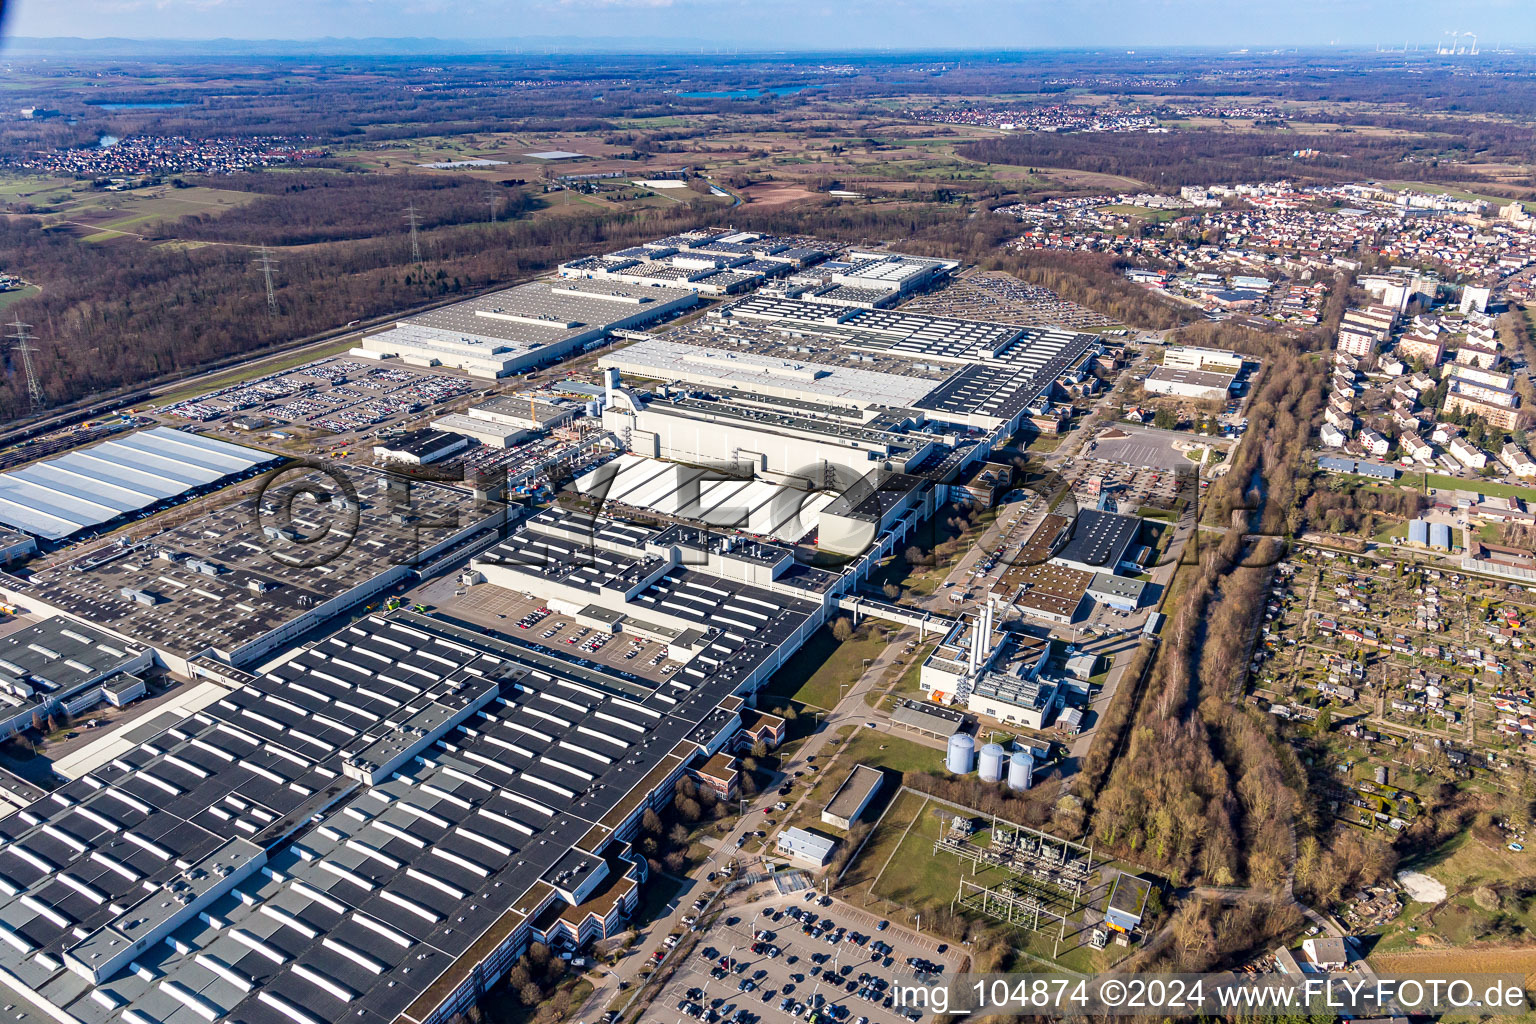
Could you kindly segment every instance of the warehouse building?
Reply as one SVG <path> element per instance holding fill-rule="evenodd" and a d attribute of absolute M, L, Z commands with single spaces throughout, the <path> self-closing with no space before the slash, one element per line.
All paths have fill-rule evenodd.
<path fill-rule="evenodd" d="M 731 680 L 707 676 L 678 696 L 637 691 L 623 679 L 591 672 L 580 681 L 513 644 L 403 610 L 357 621 L 164 732 L 145 736 L 114 759 L 6 820 L 0 850 L 0 978 L 17 1003 L 51 1018 L 89 1023 L 230 1019 L 255 1024 L 444 1024 L 499 981 L 532 941 L 564 949 L 618 933 L 637 904 L 647 865 L 630 847 L 645 811 L 671 801 L 677 778 L 731 743 L 743 704 Z"/>
<path fill-rule="evenodd" d="M 870 293 L 870 298 L 887 295 L 897 299 L 930 288 L 959 267 L 959 262 L 881 252 L 852 251 L 829 274 L 833 294 L 840 290 L 855 289 Z"/>
<path fill-rule="evenodd" d="M 627 402 L 609 399 L 603 414 L 603 426 L 624 439 L 629 450 L 640 455 L 689 463 L 731 465 L 776 479 L 825 479 L 827 466 L 840 467 L 859 477 L 875 467 L 903 473 L 927 459 L 937 449 L 937 437 L 910 429 L 921 414 L 861 415 L 834 404 L 761 395 L 752 392 L 723 389 L 709 396 L 677 392 L 649 399 L 632 397 Z M 608 372 L 616 386 L 620 372 L 609 368 Z"/>
<path fill-rule="evenodd" d="M 36 540 L 32 535 L 18 531 L 0 529 L 0 566 L 9 566 L 27 559 L 36 554 L 37 550 Z"/>
<path fill-rule="evenodd" d="M 1065 543 L 1056 550 L 1051 560 L 1065 567 L 1095 574 L 1113 574 L 1123 571 L 1139 572 L 1140 568 L 1135 559 L 1142 520 L 1135 516 L 1092 509 L 1085 509 L 1078 512 Z"/>
<path fill-rule="evenodd" d="M 396 462 L 414 466 L 421 466 L 441 461 L 468 448 L 469 437 L 460 433 L 448 433 L 441 429 L 423 429 L 408 432 L 375 445 L 372 450 L 375 457 L 385 462 Z"/>
<path fill-rule="evenodd" d="M 0 475 L 0 523 L 44 541 L 58 542 L 89 531 L 108 529 L 131 518 L 250 475 L 281 460 L 281 456 L 180 430 L 155 426 Z"/>
<path fill-rule="evenodd" d="M 1098 603 L 1125 612 L 1134 611 L 1139 605 L 1147 583 L 1134 578 L 1103 572 L 1095 573 L 1087 589 L 1087 595 Z"/>
<path fill-rule="evenodd" d="M 659 279 L 649 284 L 572 280 L 533 282 L 402 320 L 389 330 L 366 337 L 354 355 L 378 359 L 397 357 L 410 366 L 447 366 L 477 377 L 493 379 L 551 364 L 616 330 L 638 328 L 698 303 L 698 293 L 690 288 L 668 287 Z"/>
<path fill-rule="evenodd" d="M 623 376 L 696 385 L 707 390 L 749 391 L 790 400 L 810 400 L 857 410 L 886 406 L 910 407 L 930 393 L 938 381 L 852 366 L 815 364 L 799 359 L 758 354 L 741 345 L 729 349 L 690 344 L 668 338 L 652 338 L 600 356 L 600 367 L 618 369 Z"/>
<path fill-rule="evenodd" d="M 519 427 L 511 427 L 468 413 L 452 413 L 433 420 L 431 426 L 432 430 L 458 436 L 484 445 L 503 449 L 513 447 L 532 436 L 532 431 Z"/>
<path fill-rule="evenodd" d="M 551 430 L 567 425 L 573 421 L 580 410 L 575 406 L 564 401 L 550 401 L 543 399 L 497 396 L 469 408 L 465 415 L 477 420 L 483 420 L 498 426 L 511 427 L 528 431 Z"/>
<path fill-rule="evenodd" d="M 1235 376 L 1241 372 L 1243 365 L 1243 358 L 1235 352 L 1205 347 L 1174 345 L 1164 349 L 1163 366 L 1170 369 L 1201 370 L 1229 374 Z"/>
<path fill-rule="evenodd" d="M 60 712 L 73 717 L 104 701 L 118 707 L 144 693 L 144 682 L 138 675 L 152 668 L 153 651 L 147 647 L 125 643 L 96 629 L 58 615 L 0 638 L 0 739 L 7 738 Z"/>
<path fill-rule="evenodd" d="M 1151 393 L 1177 396 L 1205 400 L 1224 401 L 1228 396 L 1235 379 L 1234 374 L 1201 370 L 1171 368 L 1165 365 L 1154 369 L 1148 376 L 1143 385 L 1145 390 Z"/>
<path fill-rule="evenodd" d="M 1059 382 L 1076 382 L 1086 376 L 1086 363 L 1102 351 L 1102 339 L 1090 334 L 906 313 L 899 310 L 847 308 L 814 301 L 758 294 L 708 312 L 702 319 L 662 339 L 650 339 L 602 357 L 600 366 L 618 368 L 627 376 L 833 404 L 859 410 L 886 408 L 918 410 L 930 421 L 1000 433 L 1016 431 Z"/>

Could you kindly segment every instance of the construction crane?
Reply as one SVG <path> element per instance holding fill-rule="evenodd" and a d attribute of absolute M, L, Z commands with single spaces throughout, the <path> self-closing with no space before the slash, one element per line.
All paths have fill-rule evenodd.
<path fill-rule="evenodd" d="M 29 332 L 32 325 L 21 322 L 19 317 L 9 325 L 14 331 L 8 337 L 16 343 L 12 347 L 12 352 L 20 355 L 27 386 L 31 410 L 35 414 L 45 405 L 45 397 L 32 356 L 38 350 L 31 343 L 36 337 Z"/>

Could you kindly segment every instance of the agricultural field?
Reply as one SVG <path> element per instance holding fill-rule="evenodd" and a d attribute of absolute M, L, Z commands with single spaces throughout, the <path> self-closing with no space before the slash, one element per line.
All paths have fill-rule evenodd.
<path fill-rule="evenodd" d="M 0 182 L 0 212 L 32 212 L 40 215 L 45 226 L 70 228 L 86 242 L 100 242 L 126 237 L 141 238 L 190 214 L 218 214 L 255 200 L 254 193 L 204 186 L 178 187 L 168 184 L 118 191 L 95 188 L 85 183 L 16 176 Z"/>

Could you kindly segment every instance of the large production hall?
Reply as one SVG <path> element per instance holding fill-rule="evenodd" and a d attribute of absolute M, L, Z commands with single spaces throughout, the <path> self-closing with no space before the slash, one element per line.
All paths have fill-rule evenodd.
<path fill-rule="evenodd" d="M 633 910 L 647 867 L 626 846 L 645 807 L 668 798 L 678 776 L 735 743 L 744 701 L 823 622 L 843 577 L 799 564 L 785 548 L 680 526 L 661 529 L 551 508 L 522 523 L 505 542 L 476 557 L 462 597 L 425 616 L 405 609 L 364 618 L 274 664 L 166 733 L 152 734 L 26 812 L 1 823 L 0 965 L 56 1008 L 83 1022 L 180 1020 L 185 1015 L 262 1024 L 321 1024 L 337 1020 L 441 1022 L 479 993 L 479 971 L 500 971 L 532 940 L 578 943 L 607 934 Z M 598 636 L 654 646 L 665 672 L 630 669 L 530 631 L 494 637 L 474 620 L 481 601 L 528 593 L 533 606 Z"/>
<path fill-rule="evenodd" d="M 0 523 L 29 533 L 44 541 L 59 541 L 91 529 L 97 529 L 198 490 L 211 487 L 278 461 L 269 453 L 180 430 L 157 426 L 0 475 Z"/>
<path fill-rule="evenodd" d="M 524 660 L 519 647 L 405 611 L 359 621 L 151 741 L 143 743 L 0 824 L 0 968 L 58 1013 L 86 1024 L 226 1019 L 247 1024 L 442 1022 L 478 996 L 481 972 L 501 972 L 529 941 L 581 941 L 609 933 L 635 904 L 647 867 L 627 846 L 644 809 L 671 796 L 672 784 L 695 759 L 715 753 L 732 740 L 741 723 L 734 683 L 712 673 L 644 698 L 590 676 L 578 683 Z"/>
<path fill-rule="evenodd" d="M 869 309 L 837 307 L 815 301 L 757 295 L 708 312 L 701 320 L 604 356 L 600 365 L 619 369 L 625 377 L 691 384 L 707 388 L 733 388 L 789 398 L 808 398 L 857 408 L 904 407 L 923 410 L 930 419 L 961 427 L 1007 432 L 1017 430 L 1032 406 L 1049 402 L 1053 385 L 1080 377 L 1083 364 L 1103 347 L 1096 335 Z"/>

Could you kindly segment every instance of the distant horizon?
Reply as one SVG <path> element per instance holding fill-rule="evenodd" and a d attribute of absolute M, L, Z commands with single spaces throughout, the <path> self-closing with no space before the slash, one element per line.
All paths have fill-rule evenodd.
<path fill-rule="evenodd" d="M 1193 54 L 1239 57 L 1317 56 L 1331 54 L 1466 57 L 1536 54 L 1536 43 L 1494 47 L 1479 45 L 1479 53 L 1441 54 L 1432 42 L 1387 48 L 1363 43 L 1317 44 L 1254 47 L 1217 43 L 1160 44 L 1137 46 L 1072 44 L 1032 46 L 920 46 L 846 45 L 834 48 L 781 45 L 754 47 L 708 41 L 661 37 L 541 36 L 481 40 L 402 36 L 320 36 L 303 38 L 128 36 L 6 36 L 0 40 L 0 58 L 12 55 L 70 55 L 82 58 L 140 56 L 145 57 L 434 56 L 655 56 L 726 56 L 737 57 L 877 55 L 954 57 L 1023 54 L 1104 54 L 1117 57 Z"/>
<path fill-rule="evenodd" d="M 1027 46 L 1005 45 L 963 45 L 893 46 L 883 45 L 822 47 L 777 45 L 756 47 L 710 41 L 638 36 L 627 38 L 627 42 L 674 45 L 683 48 L 704 48 L 722 52 L 769 55 L 788 52 L 832 54 L 854 52 L 945 53 L 1082 52 L 1112 51 L 1119 54 L 1216 51 L 1223 54 L 1269 55 L 1291 53 L 1364 52 L 1405 53 L 1402 43 L 1390 48 L 1363 43 L 1327 43 L 1251 46 L 1222 43 L 1149 44 L 1128 49 L 1120 44 L 1070 44 Z M 618 38 L 603 36 L 529 36 L 470 40 L 452 37 L 379 35 L 290 37 L 258 37 L 230 36 L 206 37 L 101 35 L 5 36 L 0 45 L 19 43 L 45 44 L 94 43 L 169 44 L 181 46 L 215 46 L 219 44 L 298 46 L 326 44 L 378 44 L 401 43 L 428 45 L 463 52 L 500 52 L 508 46 L 523 47 L 544 44 L 563 46 L 572 44 L 619 45 Z M 1496 47 L 1479 45 L 1480 52 L 1536 52 L 1536 43 Z M 1416 45 L 1409 41 L 1407 52 L 1435 55 L 1432 41 Z"/>
<path fill-rule="evenodd" d="M 892 4 L 883 0 L 784 0 L 771 6 L 746 0 L 265 0 L 260 6 L 245 0 L 10 0 L 5 6 L 3 51 L 50 52 L 76 45 L 90 53 L 136 47 L 250 56 L 264 47 L 278 54 L 297 49 L 344 54 L 346 43 L 360 48 L 356 56 L 379 52 L 477 54 L 524 48 L 560 52 L 621 52 L 862 53 L 867 52 L 966 53 L 1128 50 L 1370 51 L 1408 47 L 1430 54 L 1443 42 L 1476 40 L 1482 52 L 1536 47 L 1536 23 L 1525 0 L 1468 0 L 1452 10 L 1428 0 L 1180 0 L 905 0 Z M 304 35 L 274 36 L 273 25 L 304 27 Z"/>

